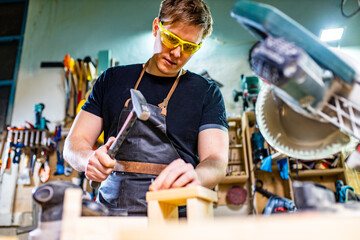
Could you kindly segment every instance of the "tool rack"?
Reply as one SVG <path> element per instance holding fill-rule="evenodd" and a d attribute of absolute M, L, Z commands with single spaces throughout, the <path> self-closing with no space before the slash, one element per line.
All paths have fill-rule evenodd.
<path fill-rule="evenodd" d="M 39 168 L 46 159 L 42 152 L 47 152 L 48 156 L 48 161 L 50 169 L 50 175 L 48 181 L 62 180 L 69 181 L 78 178 L 78 174 L 74 169 L 69 176 L 55 174 L 57 166 L 57 155 L 51 148 L 50 143 L 52 135 L 48 130 L 16 128 L 9 128 L 3 153 L 1 157 L 2 161 L 0 180 L 0 226 L 27 226 L 32 224 L 33 205 L 31 200 L 33 188 L 40 185 L 41 183 L 38 173 Z M 9 154 L 10 142 L 22 144 L 20 159 L 18 163 L 13 162 L 15 152 L 13 146 L 10 152 L 10 164 L 8 169 L 6 169 L 8 154 Z M 33 153 L 37 157 L 34 165 L 33 174 L 31 174 L 31 169 L 28 169 L 30 178 L 28 183 L 19 183 L 18 179 L 22 173 L 27 172 L 26 168 L 29 166 L 28 161 L 31 161 Z M 58 144 L 63 144 L 63 137 Z"/>

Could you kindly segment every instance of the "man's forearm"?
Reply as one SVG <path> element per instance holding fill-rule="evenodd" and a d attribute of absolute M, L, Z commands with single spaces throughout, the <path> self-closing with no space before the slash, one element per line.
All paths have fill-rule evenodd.
<path fill-rule="evenodd" d="M 90 145 L 85 141 L 82 139 L 78 139 L 75 137 L 68 137 L 65 142 L 64 145 L 64 153 L 63 151 L 64 158 L 74 169 L 80 172 L 84 172 L 85 171 L 88 160 L 93 153 L 94 151 Z"/>
<path fill-rule="evenodd" d="M 213 188 L 224 178 L 226 174 L 227 160 L 223 160 L 225 159 L 220 160 L 217 158 L 209 158 L 204 160 L 199 163 L 195 170 L 196 171 L 199 178 L 199 180 L 202 186 L 212 189 Z"/>

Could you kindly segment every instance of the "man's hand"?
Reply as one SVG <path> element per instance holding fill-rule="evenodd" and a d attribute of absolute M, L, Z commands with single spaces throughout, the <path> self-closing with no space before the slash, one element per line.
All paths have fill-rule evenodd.
<path fill-rule="evenodd" d="M 179 159 L 175 160 L 168 165 L 160 174 L 149 187 L 149 191 L 155 191 L 168 189 L 173 188 L 178 188 L 186 186 L 190 186 L 201 185 L 196 172 L 192 164 L 187 163 L 183 160 L 179 158 Z"/>
<path fill-rule="evenodd" d="M 116 160 L 111 158 L 110 157 L 107 153 L 108 150 L 115 139 L 115 137 L 110 137 L 105 145 L 102 146 L 95 151 L 94 152 L 90 157 L 86 166 L 85 175 L 89 180 L 100 182 L 104 181 L 113 170 L 114 167 L 116 163 Z"/>

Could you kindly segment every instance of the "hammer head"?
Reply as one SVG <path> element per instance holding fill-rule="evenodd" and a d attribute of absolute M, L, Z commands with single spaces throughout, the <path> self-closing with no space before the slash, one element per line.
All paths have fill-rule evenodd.
<path fill-rule="evenodd" d="M 130 90 L 132 103 L 133 107 L 133 110 L 137 116 L 138 119 L 145 121 L 150 117 L 150 113 L 146 100 L 140 91 L 133 89 Z"/>

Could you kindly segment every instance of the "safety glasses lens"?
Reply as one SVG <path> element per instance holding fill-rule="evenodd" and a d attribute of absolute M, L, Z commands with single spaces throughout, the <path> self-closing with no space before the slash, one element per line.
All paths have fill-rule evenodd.
<path fill-rule="evenodd" d="M 182 45 L 182 51 L 187 54 L 192 54 L 196 52 L 200 47 L 198 45 L 190 43 L 187 42 L 183 43 L 175 36 L 161 28 L 160 34 L 161 40 L 164 45 L 169 48 L 174 48 L 178 46 L 178 45 Z"/>
<path fill-rule="evenodd" d="M 184 45 L 183 43 L 183 51 L 187 53 L 194 53 L 198 50 L 198 46 L 190 44 L 185 43 Z"/>
<path fill-rule="evenodd" d="M 180 43 L 178 39 L 172 36 L 166 32 L 165 31 L 161 31 L 161 39 L 162 41 L 167 47 L 172 48 L 173 48 L 179 45 L 179 43 Z"/>

